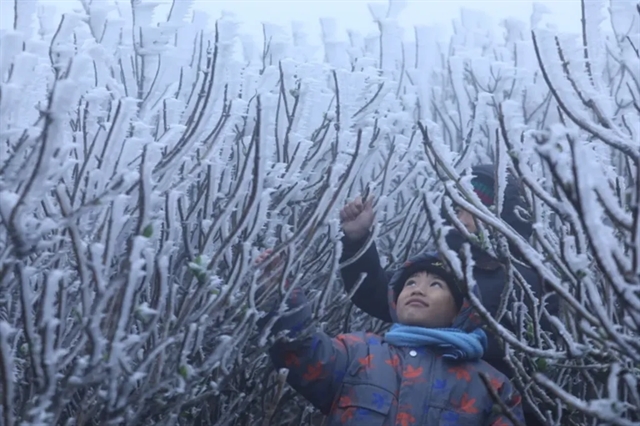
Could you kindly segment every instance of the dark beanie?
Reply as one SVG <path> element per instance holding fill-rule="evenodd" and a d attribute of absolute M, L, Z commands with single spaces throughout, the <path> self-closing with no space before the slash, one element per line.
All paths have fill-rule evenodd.
<path fill-rule="evenodd" d="M 407 280 L 416 273 L 425 272 L 438 276 L 443 279 L 449 288 L 459 310 L 463 305 L 464 295 L 454 275 L 449 269 L 445 262 L 441 260 L 439 254 L 435 252 L 427 252 L 418 255 L 405 262 L 402 267 L 395 272 L 390 283 L 393 288 L 395 303 Z"/>
<path fill-rule="evenodd" d="M 477 195 L 482 203 L 487 206 L 492 206 L 494 203 L 494 182 L 490 179 L 483 176 L 481 177 L 474 177 L 471 181 L 474 191 Z"/>

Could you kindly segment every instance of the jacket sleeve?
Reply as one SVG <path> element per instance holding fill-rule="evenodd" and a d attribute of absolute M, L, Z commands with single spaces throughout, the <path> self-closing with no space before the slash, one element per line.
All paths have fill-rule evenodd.
<path fill-rule="evenodd" d="M 304 397 L 323 413 L 328 414 L 341 385 L 344 375 L 349 364 L 347 347 L 349 340 L 344 338 L 330 338 L 327 334 L 320 332 L 314 333 L 310 336 L 299 333 L 310 323 L 312 318 L 310 306 L 302 289 L 296 287 L 287 301 L 287 313 L 281 315 L 270 330 L 271 334 L 277 334 L 282 331 L 287 331 L 287 339 L 278 339 L 268 351 L 273 364 L 278 369 L 286 367 L 289 371 L 286 382 Z M 263 327 L 275 313 L 272 312 L 259 321 L 259 326 Z"/>
<path fill-rule="evenodd" d="M 352 302 L 359 308 L 368 314 L 387 322 L 392 322 L 388 294 L 388 287 L 392 273 L 388 273 L 382 268 L 378 252 L 374 242 L 357 260 L 341 269 L 341 277 L 347 292 L 351 292 L 358 282 L 362 273 L 367 273 L 366 277 L 352 297 Z M 366 240 L 353 242 L 344 237 L 343 241 L 343 251 L 340 262 L 343 262 L 354 257 L 362 247 Z"/>
<path fill-rule="evenodd" d="M 312 315 L 311 308 L 302 288 L 295 287 L 291 292 L 286 304 L 286 310 L 275 322 L 269 331 L 271 335 L 275 335 L 283 331 L 287 331 L 287 336 L 292 338 L 296 336 L 310 324 L 312 320 Z M 257 321 L 258 329 L 262 330 L 277 313 L 277 302 L 273 296 L 266 304 L 270 307 L 266 316 Z M 265 289 L 261 288 L 256 293 L 257 298 L 264 293 Z"/>
<path fill-rule="evenodd" d="M 498 394 L 502 402 L 509 410 L 514 418 L 518 420 L 523 426 L 525 423 L 521 397 L 508 380 L 506 379 L 498 391 Z M 513 426 L 514 424 L 507 415 L 504 414 L 502 407 L 498 404 L 494 404 L 494 408 L 486 424 L 488 426 Z"/>
<path fill-rule="evenodd" d="M 326 333 L 318 332 L 311 336 L 286 342 L 281 340 L 276 342 L 270 349 L 270 354 L 272 361 L 276 368 L 285 368 L 289 370 L 287 380 L 290 386 L 305 398 L 324 414 L 329 414 L 334 401 L 338 394 L 349 363 L 348 341 L 342 338 L 330 338 Z"/>

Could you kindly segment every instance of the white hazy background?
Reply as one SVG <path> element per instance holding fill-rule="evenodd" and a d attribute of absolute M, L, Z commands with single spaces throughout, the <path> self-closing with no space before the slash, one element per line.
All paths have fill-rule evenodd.
<path fill-rule="evenodd" d="M 388 1 L 354 0 L 196 0 L 194 7 L 210 14 L 212 21 L 220 17 L 223 11 L 234 13 L 239 22 L 241 33 L 255 37 L 262 37 L 262 23 L 267 22 L 280 25 L 289 32 L 293 21 L 303 24 L 310 42 L 319 44 L 321 35 L 320 18 L 330 18 L 335 20 L 337 38 L 347 38 L 349 30 L 365 35 L 377 32 L 367 5 L 371 3 L 387 4 Z M 452 20 L 459 18 L 461 9 L 465 8 L 483 11 L 496 27 L 504 19 L 510 17 L 528 21 L 534 6 L 547 9 L 550 13 L 545 18 L 546 22 L 565 32 L 575 32 L 579 31 L 581 9 L 579 0 L 545 0 L 536 2 L 528 0 L 406 0 L 407 7 L 400 13 L 398 21 L 404 27 L 404 38 L 408 40 L 413 39 L 414 26 L 438 26 L 444 39 L 452 30 Z M 80 0 L 17 0 L 56 6 L 56 14 L 68 12 L 80 7 Z M 12 26 L 14 0 L 0 0 L 0 30 Z M 155 0 L 159 3 L 167 3 L 167 8 L 159 8 L 159 13 L 167 13 L 171 0 Z M 113 2 L 125 0 L 92 0 L 95 1 Z"/>

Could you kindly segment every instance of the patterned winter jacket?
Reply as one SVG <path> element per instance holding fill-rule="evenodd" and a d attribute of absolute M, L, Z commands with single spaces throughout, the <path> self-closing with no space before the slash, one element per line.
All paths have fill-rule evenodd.
<path fill-rule="evenodd" d="M 524 424 L 520 397 L 505 376 L 484 361 L 458 362 L 445 358 L 427 348 L 396 347 L 385 342 L 381 336 L 368 333 L 341 334 L 333 338 L 322 332 L 316 332 L 308 337 L 296 337 L 296 333 L 310 318 L 310 309 L 306 307 L 288 317 L 282 317 L 271 331 L 294 330 L 289 332 L 291 339 L 277 341 L 269 351 L 275 367 L 289 369 L 287 381 L 297 391 L 328 417 L 326 425 L 401 426 L 504 426 L 513 424 L 503 409 L 508 409 L 512 416 Z M 465 329 L 478 322 L 466 301 L 453 326 Z M 290 309 L 308 304 L 303 294 L 298 290 L 289 302 Z M 495 403 L 480 376 L 484 376 L 502 403 Z"/>

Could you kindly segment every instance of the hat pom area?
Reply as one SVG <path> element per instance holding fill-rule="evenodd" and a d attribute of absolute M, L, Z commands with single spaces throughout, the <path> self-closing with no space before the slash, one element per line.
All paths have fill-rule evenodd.
<path fill-rule="evenodd" d="M 474 191 L 479 198 L 482 203 L 487 206 L 492 206 L 494 203 L 494 190 L 493 186 L 479 178 L 475 178 L 470 181 L 474 190 Z"/>

